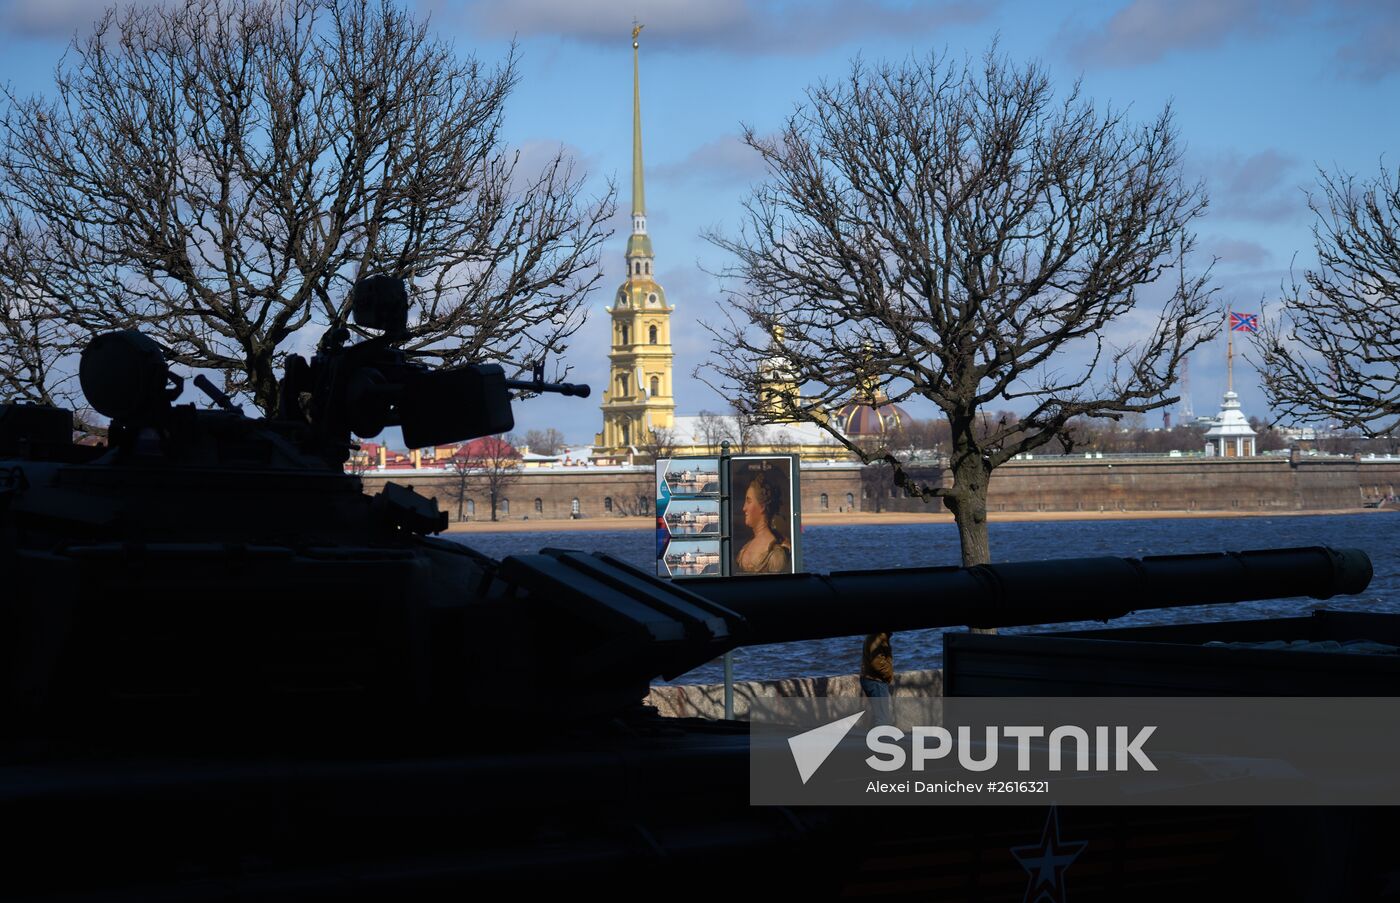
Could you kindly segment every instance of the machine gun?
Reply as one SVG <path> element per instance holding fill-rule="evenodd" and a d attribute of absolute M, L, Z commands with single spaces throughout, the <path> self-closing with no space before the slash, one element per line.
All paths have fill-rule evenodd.
<path fill-rule="evenodd" d="M 513 392 L 550 393 L 588 397 L 588 385 L 544 382 L 542 361 L 534 365 L 532 380 L 511 380 L 500 365 L 482 364 L 436 370 L 414 360 L 401 347 L 407 336 L 408 296 L 402 279 L 379 275 L 357 281 L 351 292 L 352 318 L 358 327 L 380 333 L 355 344 L 347 344 L 352 332 L 346 326 L 335 325 L 325 333 L 310 361 L 297 354 L 288 355 L 280 388 L 277 416 L 264 425 L 297 440 L 303 450 L 322 459 L 331 469 L 339 469 L 349 457 L 352 435 L 371 439 L 389 426 L 401 426 L 405 443 L 412 448 L 429 447 L 507 432 L 515 426 L 510 402 Z M 133 330 L 99 335 L 83 353 L 80 368 L 82 390 L 95 409 L 113 419 L 112 444 L 129 447 L 145 429 L 169 430 L 204 425 L 242 415 L 231 401 L 201 374 L 193 382 L 222 409 L 212 418 L 174 417 L 171 406 L 183 388 L 183 379 L 169 371 L 159 344 Z"/>

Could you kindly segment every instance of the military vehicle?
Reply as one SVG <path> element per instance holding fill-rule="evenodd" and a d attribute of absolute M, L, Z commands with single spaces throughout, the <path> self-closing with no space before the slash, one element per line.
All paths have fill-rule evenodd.
<path fill-rule="evenodd" d="M 401 282 L 376 277 L 355 286 L 354 322 L 371 336 L 352 345 L 348 328 L 330 329 L 310 360 L 289 356 L 277 417 L 250 419 L 204 377 L 194 379 L 214 407 L 177 404 L 183 386 L 154 342 L 132 331 L 98 336 L 81 357 L 80 378 L 89 404 L 112 420 L 106 446 L 74 444 L 70 412 L 18 405 L 0 408 L 0 750 L 0 818 L 9 829 L 0 853 L 0 897 L 7 899 L 462 899 L 464 894 L 530 890 L 683 896 L 718 893 L 851 894 L 928 899 L 1021 899 L 1026 877 L 1005 849 L 1040 836 L 1045 809 L 939 811 L 750 808 L 747 801 L 747 731 L 744 723 L 662 718 L 642 702 L 653 678 L 674 678 L 740 645 L 933 626 L 1026 624 L 1113 616 L 1138 608 L 1362 591 L 1371 575 L 1364 553 L 1321 549 L 744 578 L 674 585 L 603 555 L 557 549 L 498 561 L 436 536 L 448 523 L 434 502 L 393 483 L 371 498 L 344 468 L 352 440 L 397 425 L 412 448 L 509 431 L 512 392 L 587 395 L 587 387 L 510 379 L 492 364 L 433 372 L 400 350 L 408 306 Z M 1310 813 L 1118 811 L 1075 812 L 1116 842 L 1136 838 L 1082 877 L 1076 896 L 1123 900 L 1238 885 L 1295 888 L 1299 858 L 1269 844 L 1292 824 L 1321 844 L 1341 836 Z M 1315 855 L 1309 874 L 1330 879 L 1346 862 Z M 1256 868 L 1240 873 L 1233 857 L 1250 855 Z"/>

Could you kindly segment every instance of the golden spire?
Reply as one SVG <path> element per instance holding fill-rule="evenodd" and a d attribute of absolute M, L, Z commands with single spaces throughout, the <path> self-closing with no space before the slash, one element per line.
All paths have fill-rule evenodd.
<path fill-rule="evenodd" d="M 645 233 L 645 203 L 644 199 L 641 124 L 638 52 L 638 37 L 644 25 L 637 23 L 634 18 L 632 33 L 632 44 L 634 51 L 634 123 L 633 146 L 633 201 L 634 233 L 639 234 Z"/>

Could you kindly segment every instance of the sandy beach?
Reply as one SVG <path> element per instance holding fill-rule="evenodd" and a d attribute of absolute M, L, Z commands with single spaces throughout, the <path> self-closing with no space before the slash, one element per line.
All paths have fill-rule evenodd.
<path fill-rule="evenodd" d="M 1377 509 L 1349 508 L 1334 510 L 1277 511 L 1104 511 L 991 512 L 988 517 L 990 523 L 1220 518 L 1233 517 L 1266 517 L 1352 514 L 1361 515 L 1396 514 L 1400 509 Z M 609 518 L 503 520 L 499 521 L 473 521 L 451 524 L 447 533 L 548 532 L 615 530 L 650 530 L 655 528 L 655 519 L 640 517 L 615 517 Z M 946 511 L 938 513 L 803 513 L 803 528 L 863 525 L 891 526 L 928 523 L 953 523 L 952 515 Z"/>

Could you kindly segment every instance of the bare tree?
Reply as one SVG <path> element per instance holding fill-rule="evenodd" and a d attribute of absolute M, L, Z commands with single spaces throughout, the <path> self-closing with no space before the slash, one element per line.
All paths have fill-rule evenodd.
<path fill-rule="evenodd" d="M 0 304 L 0 403 L 27 403 L 71 407 L 77 402 L 76 369 L 72 364 L 72 356 L 77 352 L 75 331 L 55 311 L 52 305 L 26 280 L 18 277 L 33 266 L 28 254 L 30 243 L 20 220 L 13 211 L 0 209 Z"/>
<path fill-rule="evenodd" d="M 1249 427 L 1256 432 L 1255 447 L 1257 453 L 1286 449 L 1287 443 L 1283 436 L 1275 429 L 1275 424 L 1266 422 L 1260 418 L 1252 416 L 1248 418 Z"/>
<path fill-rule="evenodd" d="M 888 504 L 887 499 L 892 496 L 896 487 L 891 461 L 898 461 L 898 456 L 890 453 L 877 444 L 867 455 L 871 458 L 860 471 L 860 479 L 863 497 L 876 513 L 880 513 Z"/>
<path fill-rule="evenodd" d="M 764 444 L 767 432 L 762 417 L 745 404 L 735 404 L 732 409 L 733 424 L 732 437 L 740 453 L 751 451 L 755 446 Z"/>
<path fill-rule="evenodd" d="M 637 449 L 652 462 L 674 456 L 676 444 L 675 430 L 671 428 L 661 427 L 646 431 Z"/>
<path fill-rule="evenodd" d="M 376 463 L 369 451 L 362 446 L 358 446 L 351 451 L 345 465 L 345 471 L 352 476 L 360 477 L 370 471 Z"/>
<path fill-rule="evenodd" d="M 41 305 L 9 293 L 0 285 L 0 404 L 25 403 L 61 406 L 70 406 L 76 388 L 73 378 L 75 371 L 71 369 L 65 374 L 61 364 L 74 353 L 69 327 Z"/>
<path fill-rule="evenodd" d="M 1320 193 L 1309 196 L 1309 205 L 1315 216 L 1313 235 L 1318 267 L 1305 272 L 1302 286 L 1295 280 L 1284 289 L 1282 319 L 1265 319 L 1256 346 L 1270 406 L 1287 416 L 1334 420 L 1337 426 L 1359 430 L 1371 436 L 1391 435 L 1400 429 L 1400 172 L 1393 176 L 1384 168 L 1375 181 L 1358 181 L 1353 175 L 1319 172 Z"/>
<path fill-rule="evenodd" d="M 61 320 L 84 330 L 141 327 L 164 345 L 173 363 L 223 372 L 227 391 L 247 396 L 267 414 L 276 408 L 278 368 L 293 342 L 305 348 L 315 337 L 298 333 L 347 326 L 349 287 L 360 274 L 383 273 L 408 280 L 412 303 L 407 351 L 445 366 L 493 359 L 516 371 L 545 354 L 557 355 L 584 318 L 583 300 L 600 276 L 595 266 L 614 192 L 586 200 L 581 177 L 561 152 L 530 174 L 500 137 L 504 104 L 518 77 L 513 53 L 496 68 L 463 58 L 391 0 L 178 0 L 174 3 L 107 11 L 89 38 L 75 41 L 58 74 L 55 99 L 5 94 L 0 190 L 25 224 L 27 272 L 9 274 L 52 303 Z"/>
<path fill-rule="evenodd" d="M 1001 463 L 1053 440 L 1073 416 L 1153 410 L 1176 402 L 1168 394 L 1184 355 L 1219 329 L 1209 272 L 1191 276 L 1183 260 L 1195 242 L 1188 226 L 1206 207 L 1201 187 L 1182 182 L 1179 147 L 1169 107 L 1143 126 L 1130 126 L 1119 111 L 1097 109 L 1074 89 L 1058 101 L 1041 66 L 1014 67 L 992 48 L 978 65 L 954 66 L 938 58 L 873 68 L 856 61 L 843 81 L 812 88 L 778 135 L 767 139 L 747 128 L 744 141 L 764 158 L 770 178 L 747 199 L 744 227 L 737 237 L 708 236 L 738 260 L 727 273 L 735 316 L 715 332 L 720 389 L 731 397 L 761 398 L 764 361 L 776 353 L 804 392 L 789 399 L 799 417 L 824 427 L 866 462 L 877 458 L 842 435 L 823 413 L 878 388 L 891 403 L 922 395 L 943 410 L 951 429 L 951 485 L 930 485 L 911 478 L 888 449 L 883 454 L 898 485 L 921 497 L 940 497 L 957 519 L 965 565 L 989 561 L 986 515 L 988 480 Z M 1165 285 L 1160 316 L 1120 323 L 1139 311 L 1140 293 L 1153 284 Z M 984 406 L 1011 402 L 1027 411 L 1018 420 L 984 426 Z M 1116 324 L 1122 344 L 1110 346 L 1104 332 Z"/>
<path fill-rule="evenodd" d="M 471 497 L 476 483 L 482 475 L 477 468 L 477 462 L 467 454 L 467 447 L 464 446 L 448 460 L 447 466 L 452 475 L 446 494 L 451 499 L 457 502 L 456 520 L 461 523 L 465 518 L 464 511 L 467 500 Z"/>
<path fill-rule="evenodd" d="M 706 449 L 707 453 L 719 454 L 721 443 L 732 438 L 730 427 L 723 416 L 707 410 L 701 410 L 697 418 L 697 425 L 699 432 L 699 436 Z"/>
<path fill-rule="evenodd" d="M 901 423 L 900 431 L 906 445 L 923 452 L 935 452 L 948 449 L 950 432 L 946 419 L 928 420 L 913 419 L 906 423 Z"/>
<path fill-rule="evenodd" d="M 618 497 L 614 508 L 618 516 L 625 517 L 642 517 L 655 518 L 657 514 L 655 501 L 645 496 L 637 496 L 633 497 Z"/>
<path fill-rule="evenodd" d="M 477 486 L 488 495 L 491 521 L 496 522 L 498 509 L 506 489 L 518 481 L 520 474 L 520 455 L 514 446 L 518 440 L 512 434 L 504 437 L 490 436 L 474 440 L 463 447 L 454 458 L 452 466 L 453 472 L 457 474 L 461 491 L 456 496 L 459 500 L 459 521 L 461 517 L 461 499 L 470 486 Z"/>
<path fill-rule="evenodd" d="M 556 455 L 565 447 L 565 440 L 563 434 L 555 428 L 548 428 L 544 430 L 528 430 L 525 437 L 525 445 L 534 453 L 545 455 Z"/>
<path fill-rule="evenodd" d="M 769 437 L 770 446 L 775 452 L 786 453 L 798 453 L 801 449 L 801 442 L 788 430 L 777 424 Z"/>

